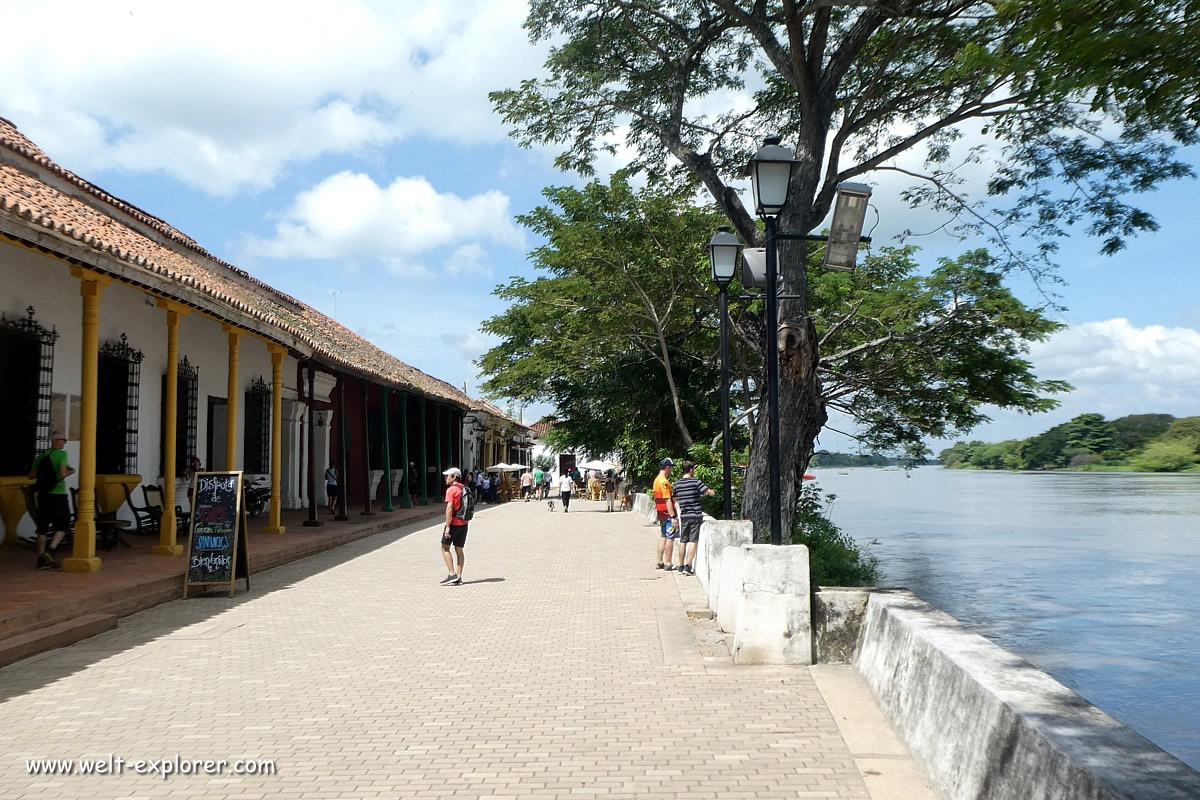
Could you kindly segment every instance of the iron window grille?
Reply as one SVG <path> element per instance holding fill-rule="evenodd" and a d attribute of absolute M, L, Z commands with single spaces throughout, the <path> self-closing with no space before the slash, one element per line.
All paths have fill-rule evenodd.
<path fill-rule="evenodd" d="M 54 347 L 59 335 L 54 328 L 48 329 L 36 321 L 34 306 L 28 306 L 25 317 L 10 319 L 0 312 L 0 329 L 14 338 L 36 350 L 36 355 L 31 353 L 26 372 L 30 375 L 29 387 L 36 380 L 36 395 L 32 398 L 16 396 L 9 397 L 24 413 L 11 414 L 7 422 L 16 426 L 15 434 L 24 453 L 19 455 L 21 465 L 17 472 L 22 473 L 28 472 L 36 455 L 50 446 L 52 390 Z M 22 387 L 15 378 L 16 369 L 9 370 L 5 364 L 4 379 L 10 391 L 23 392 Z"/>
<path fill-rule="evenodd" d="M 125 367 L 126 381 L 123 436 L 124 464 L 124 474 L 136 474 L 138 470 L 138 439 L 140 396 L 140 370 L 144 355 L 142 351 L 135 349 L 128 344 L 127 335 L 122 333 L 119 342 L 107 342 L 100 350 L 100 357 L 123 363 Z"/>
<path fill-rule="evenodd" d="M 198 403 L 198 367 L 191 364 L 186 355 L 179 363 L 177 370 L 177 405 L 175 438 L 176 446 L 175 470 L 177 476 L 190 475 L 192 460 L 197 457 L 198 419 L 197 411 Z M 160 474 L 165 474 L 165 444 L 167 433 L 165 429 L 166 421 L 166 400 L 167 376 L 162 376 L 162 410 L 161 415 L 163 434 L 160 440 Z"/>
<path fill-rule="evenodd" d="M 245 471 L 250 474 L 263 474 L 270 471 L 270 438 L 271 416 L 271 386 L 261 376 L 251 382 L 251 387 L 246 393 L 246 411 L 244 435 Z"/>

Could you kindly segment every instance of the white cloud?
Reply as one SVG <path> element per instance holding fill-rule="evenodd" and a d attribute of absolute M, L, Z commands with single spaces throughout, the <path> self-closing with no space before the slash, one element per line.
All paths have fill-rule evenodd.
<path fill-rule="evenodd" d="M 52 36 L 10 36 L 6 46 L 6 79 L 0 83 L 0 115 L 9 117 L 62 164 L 85 174 L 103 169 L 162 172 L 211 193 L 225 195 L 272 186 L 288 164 L 332 153 L 350 153 L 420 135 L 467 144 L 504 140 L 504 124 L 492 111 L 486 92 L 511 86 L 539 70 L 546 48 L 531 46 L 522 25 L 528 10 L 524 0 L 461 0 L 453 4 L 430 0 L 343 0 L 339 2 L 246 3 L 241 0 L 213 0 L 202 5 L 131 0 L 85 0 L 55 3 L 54 17 L 71 21 Z M 2 12 L 9 30 L 42 30 L 48 11 L 44 3 L 5 3 Z"/>
<path fill-rule="evenodd" d="M 491 190 L 465 199 L 451 193 L 439 193 L 424 177 L 398 177 L 386 186 L 379 186 L 368 175 L 344 171 L 329 177 L 299 195 L 277 223 L 271 238 L 247 238 L 241 245 L 246 256 L 279 259 L 334 260 L 348 264 L 357 261 L 377 261 L 399 276 L 430 277 L 433 273 L 418 260 L 422 253 L 463 241 L 451 255 L 446 266 L 454 274 L 487 274 L 490 270 L 486 252 L 478 242 L 485 241 L 521 250 L 525 236 L 512 220 L 507 195 Z"/>
<path fill-rule="evenodd" d="M 1200 387 L 1200 331 L 1190 328 L 1153 325 L 1138 327 L 1122 317 L 1107 320 L 1077 324 L 1057 333 L 1045 342 L 1032 345 L 1029 357 L 1039 378 L 1066 380 L 1075 387 L 1073 392 L 1057 396 L 1062 406 L 1052 413 L 1029 416 L 995 410 L 989 414 L 995 421 L 972 433 L 970 438 L 988 441 L 1029 437 L 1083 413 L 1099 413 L 1110 419 L 1132 414 L 1159 413 L 1187 416 L 1197 414 L 1197 391 Z"/>
<path fill-rule="evenodd" d="M 447 261 L 446 268 L 453 275 L 476 275 L 486 277 L 490 277 L 492 273 L 491 265 L 486 250 L 476 242 L 457 247 L 451 254 Z"/>

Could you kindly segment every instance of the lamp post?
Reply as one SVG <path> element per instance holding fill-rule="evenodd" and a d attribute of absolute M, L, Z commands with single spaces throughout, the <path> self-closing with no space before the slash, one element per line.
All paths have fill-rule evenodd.
<path fill-rule="evenodd" d="M 859 244 L 871 241 L 861 235 L 871 188 L 865 184 L 841 183 L 837 189 L 830 235 L 786 234 L 778 232 L 778 217 L 786 206 L 796 161 L 778 137 L 766 137 L 747 168 L 751 178 L 756 212 L 765 222 L 765 252 L 753 259 L 749 250 L 744 253 L 744 286 L 763 286 L 766 309 L 766 371 L 768 427 L 769 510 L 772 545 L 783 544 L 778 387 L 778 261 L 777 245 L 778 240 L 827 242 L 824 264 L 827 269 L 853 271 Z M 727 281 L 722 286 L 717 275 L 717 247 L 732 247 L 727 240 L 717 238 L 729 228 L 721 228 L 709 243 L 714 280 L 721 288 L 722 348 L 728 345 L 725 338 Z M 803 313 L 807 314 L 806 254 L 800 272 L 800 294 L 781 298 L 802 300 Z M 727 400 L 726 356 L 723 351 L 723 397 Z M 762 281 L 757 280 L 755 269 L 760 263 L 766 273 Z M 728 413 L 726 405 L 726 454 L 728 450 Z M 728 256 L 722 255 L 722 269 Z M 730 469 L 726 455 L 726 473 Z M 734 251 L 730 264 L 737 258 Z"/>
<path fill-rule="evenodd" d="M 768 432 L 769 504 L 771 537 L 772 545 L 782 545 L 781 487 L 778 400 L 778 305 L 777 218 L 787 203 L 791 179 L 796 162 L 789 150 L 780 145 L 781 137 L 767 137 L 751 161 L 750 168 L 755 209 L 766 225 L 766 352 L 766 372 L 768 396 Z"/>
<path fill-rule="evenodd" d="M 727 520 L 732 518 L 731 467 L 731 444 L 729 398 L 728 287 L 735 274 L 737 259 L 743 246 L 728 226 L 721 226 L 708 244 L 712 279 L 719 287 L 721 388 L 721 411 L 723 430 L 722 462 L 723 466 L 723 517 Z"/>

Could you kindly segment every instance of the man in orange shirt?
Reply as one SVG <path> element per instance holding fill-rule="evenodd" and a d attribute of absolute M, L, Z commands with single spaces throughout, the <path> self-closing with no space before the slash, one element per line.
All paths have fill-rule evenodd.
<path fill-rule="evenodd" d="M 672 496 L 672 489 L 669 477 L 674 464 L 671 458 L 665 458 L 660 461 L 660 471 L 653 484 L 653 495 L 661 534 L 657 547 L 657 569 L 673 570 L 673 555 L 674 543 L 679 535 L 678 523 L 672 520 L 677 515 Z"/>

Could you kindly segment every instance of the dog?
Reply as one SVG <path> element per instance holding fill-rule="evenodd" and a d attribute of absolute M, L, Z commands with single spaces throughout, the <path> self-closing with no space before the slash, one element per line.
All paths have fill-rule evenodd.
<path fill-rule="evenodd" d="M 549 500 L 547 504 L 550 512 L 554 512 L 555 501 L 553 500 Z"/>

